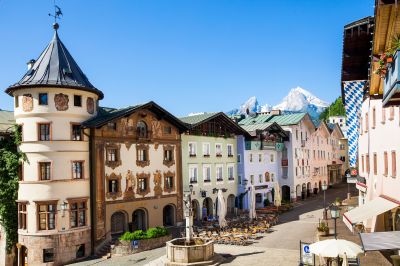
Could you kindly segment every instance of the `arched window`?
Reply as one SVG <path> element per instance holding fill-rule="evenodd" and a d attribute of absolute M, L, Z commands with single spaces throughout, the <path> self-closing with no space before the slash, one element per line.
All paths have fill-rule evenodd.
<path fill-rule="evenodd" d="M 147 126 L 145 122 L 143 121 L 139 121 L 137 124 L 137 132 L 139 137 L 143 138 L 147 138 L 148 134 L 147 130 Z"/>

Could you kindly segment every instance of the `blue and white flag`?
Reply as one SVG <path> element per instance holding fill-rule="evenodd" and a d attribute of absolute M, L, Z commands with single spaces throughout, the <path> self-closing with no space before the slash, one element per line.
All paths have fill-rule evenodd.
<path fill-rule="evenodd" d="M 365 80 L 360 80 L 356 81 L 343 81 L 344 90 L 346 117 L 347 117 L 346 122 L 348 128 L 347 132 L 349 153 L 349 167 L 356 167 L 357 161 L 358 144 L 360 123 L 360 116 L 362 103 L 364 94 Z"/>

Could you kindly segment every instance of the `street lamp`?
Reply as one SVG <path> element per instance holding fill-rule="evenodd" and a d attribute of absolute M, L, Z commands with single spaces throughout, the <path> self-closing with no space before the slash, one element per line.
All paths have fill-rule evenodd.
<path fill-rule="evenodd" d="M 324 208 L 323 213 L 323 219 L 326 220 L 327 218 L 326 203 L 326 196 L 325 191 L 326 191 L 328 187 L 326 181 L 324 181 L 322 185 L 322 189 L 324 193 L 323 210 Z"/>
<path fill-rule="evenodd" d="M 336 219 L 340 217 L 340 211 L 339 213 L 340 208 L 339 207 L 335 205 L 331 205 L 329 208 L 330 210 L 331 218 L 334 219 L 334 231 L 335 239 L 337 239 L 336 223 Z"/>

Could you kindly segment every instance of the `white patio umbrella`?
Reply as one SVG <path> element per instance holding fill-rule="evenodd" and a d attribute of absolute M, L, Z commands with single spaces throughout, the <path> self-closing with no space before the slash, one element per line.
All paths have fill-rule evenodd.
<path fill-rule="evenodd" d="M 277 181 L 276 183 L 275 181 L 274 186 L 274 205 L 278 207 L 281 206 L 281 198 L 280 187 Z"/>
<path fill-rule="evenodd" d="M 226 209 L 227 209 L 224 197 L 223 198 L 223 193 L 221 189 L 220 190 L 219 188 L 217 197 L 218 199 L 218 218 L 219 224 L 221 228 L 227 226 L 227 223 L 225 217 L 227 212 Z"/>
<path fill-rule="evenodd" d="M 256 214 L 256 206 L 255 193 L 254 186 L 252 186 L 250 191 L 249 192 L 249 204 L 250 202 L 249 217 L 251 219 L 256 219 L 257 215 Z"/>
<path fill-rule="evenodd" d="M 329 239 L 314 243 L 310 245 L 310 252 L 321 257 L 338 257 L 336 256 L 343 257 L 345 253 L 348 258 L 356 258 L 360 254 L 364 252 L 361 247 L 353 242 L 341 239 Z"/>

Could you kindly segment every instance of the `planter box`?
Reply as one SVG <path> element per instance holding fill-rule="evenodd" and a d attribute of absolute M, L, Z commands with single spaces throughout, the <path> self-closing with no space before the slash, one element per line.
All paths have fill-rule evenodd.
<path fill-rule="evenodd" d="M 393 98 L 394 99 L 399 95 L 400 91 L 400 65 L 399 52 L 400 50 L 397 50 L 393 57 L 393 61 L 390 65 L 384 79 L 383 84 L 384 86 L 383 91 L 383 106 L 386 106 L 392 99 Z M 399 103 L 397 99 L 394 103 L 397 104 Z"/>
<path fill-rule="evenodd" d="M 136 249 L 132 244 L 132 241 L 118 241 L 118 242 L 111 250 L 111 254 L 115 256 L 123 256 L 138 253 L 144 251 L 153 249 L 165 246 L 165 243 L 171 240 L 172 239 L 171 235 L 150 239 L 138 240 L 138 245 Z"/>

